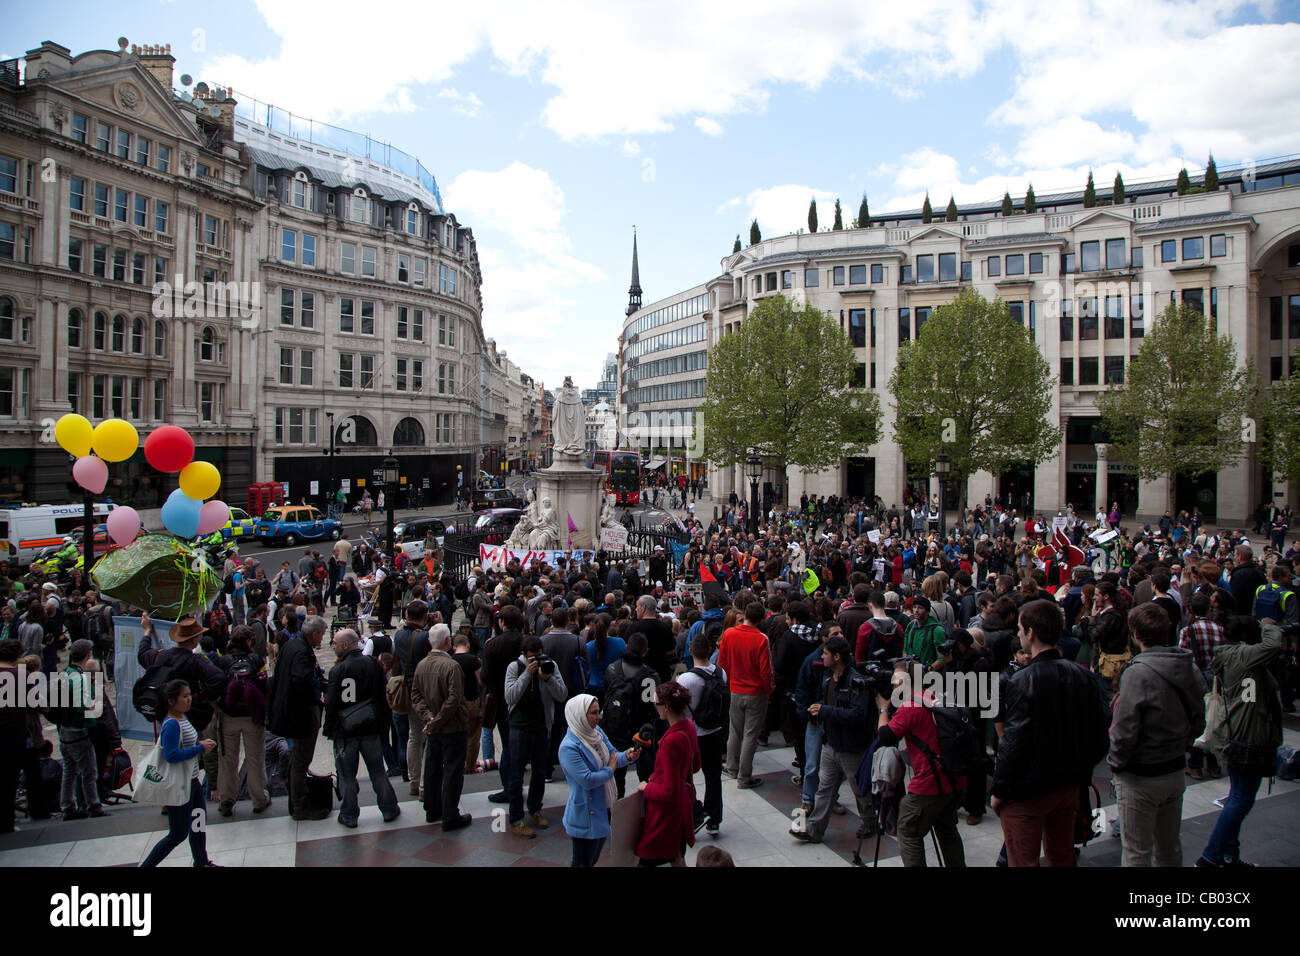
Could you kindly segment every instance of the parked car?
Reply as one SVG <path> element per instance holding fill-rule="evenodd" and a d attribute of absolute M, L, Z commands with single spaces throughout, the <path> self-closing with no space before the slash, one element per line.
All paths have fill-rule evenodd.
<path fill-rule="evenodd" d="M 342 527 L 339 521 L 326 518 L 317 508 L 306 506 L 286 506 L 270 507 L 258 521 L 255 538 L 266 547 L 281 542 L 290 548 L 300 541 L 329 539 L 336 540 L 340 537 Z"/>
<path fill-rule="evenodd" d="M 443 547 L 446 530 L 443 520 L 436 518 L 419 518 L 396 523 L 394 528 L 400 547 L 409 558 L 417 560 L 423 556 L 423 544 L 428 533 L 432 530 L 439 548 Z"/>
<path fill-rule="evenodd" d="M 487 532 L 501 535 L 503 540 L 512 532 L 523 514 L 523 508 L 494 508 L 480 514 L 476 519 L 474 525 L 474 531 Z"/>
<path fill-rule="evenodd" d="M 522 510 L 526 505 L 525 501 L 509 489 L 496 488 L 498 489 L 484 489 L 475 491 L 471 503 L 471 508 L 475 513 L 491 509 L 499 509 L 506 508 Z"/>

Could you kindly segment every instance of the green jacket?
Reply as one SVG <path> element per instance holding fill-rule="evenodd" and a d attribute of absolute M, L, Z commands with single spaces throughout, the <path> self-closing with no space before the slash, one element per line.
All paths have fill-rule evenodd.
<path fill-rule="evenodd" d="M 904 636 L 904 655 L 916 657 L 923 666 L 928 666 L 939 659 L 939 646 L 945 642 L 946 634 L 942 625 L 932 618 L 919 625 L 914 621 L 907 625 Z"/>
<path fill-rule="evenodd" d="M 1254 645 L 1238 643 L 1221 645 L 1215 649 L 1211 669 L 1218 680 L 1227 709 L 1229 739 L 1274 749 L 1282 744 L 1282 717 L 1278 693 L 1278 682 L 1271 669 L 1272 665 L 1282 657 L 1285 647 L 1280 626 L 1266 623 L 1262 625 L 1262 642 Z"/>
<path fill-rule="evenodd" d="M 92 701 L 91 689 L 88 676 L 80 668 L 70 665 L 65 670 L 66 674 L 70 675 L 68 682 L 71 692 L 70 706 L 77 709 L 87 710 L 91 707 Z M 83 729 L 88 731 L 95 727 L 98 722 L 97 718 L 86 716 Z"/>

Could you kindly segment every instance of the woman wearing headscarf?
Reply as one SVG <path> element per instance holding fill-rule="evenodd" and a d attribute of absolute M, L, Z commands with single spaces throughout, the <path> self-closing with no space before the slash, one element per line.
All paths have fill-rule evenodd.
<path fill-rule="evenodd" d="M 636 761 L 640 754 L 639 747 L 617 752 L 603 730 L 598 726 L 601 714 L 599 699 L 583 692 L 570 699 L 564 707 L 568 730 L 559 748 L 559 762 L 569 784 L 569 795 L 563 817 L 563 824 L 573 844 L 572 867 L 594 867 L 610 833 L 610 810 L 616 798 L 614 771 Z"/>

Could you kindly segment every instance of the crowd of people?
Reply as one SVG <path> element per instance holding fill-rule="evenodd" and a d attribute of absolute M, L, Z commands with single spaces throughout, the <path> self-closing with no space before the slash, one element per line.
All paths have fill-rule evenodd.
<path fill-rule="evenodd" d="M 611 815 L 633 772 L 646 805 L 636 856 L 645 865 L 680 864 L 697 831 L 722 831 L 724 775 L 742 789 L 760 787 L 754 755 L 777 737 L 794 751 L 793 777 L 803 799 L 790 836 L 801 843 L 822 842 L 847 783 L 863 836 L 894 833 L 905 865 L 925 865 L 925 837 L 933 832 L 945 866 L 965 865 L 958 818 L 975 827 L 992 811 L 1002 824 L 1005 865 L 1073 865 L 1077 841 L 1090 830 L 1093 777 L 1104 761 L 1115 788 L 1125 865 L 1177 865 L 1184 781 L 1227 772 L 1232 787 L 1199 866 L 1243 866 L 1239 833 L 1263 778 L 1273 776 L 1284 711 L 1294 711 L 1300 544 L 1274 539 L 1257 556 L 1242 532 L 1207 532 L 1195 513 L 1118 531 L 1105 553 L 1089 543 L 1112 516 L 1027 516 L 990 498 L 948 526 L 919 501 L 907 510 L 859 500 L 804 497 L 796 510 L 772 511 L 750 532 L 738 501 L 706 523 L 688 511 L 671 546 L 638 560 L 473 567 L 461 582 L 440 566 L 431 542 L 424 561 L 343 540 L 271 571 L 233 554 L 224 564 L 222 594 L 199 616 L 171 626 L 172 649 L 158 651 L 146 614 L 138 664 L 159 683 L 157 715 L 167 759 L 192 762 L 195 788 L 174 818 L 210 800 L 228 817 L 245 797 L 260 814 L 281 786 L 294 819 L 325 818 L 309 768 L 321 733 L 332 741 L 343 827 L 357 826 L 361 761 L 385 822 L 402 812 L 392 781 L 399 776 L 432 822 L 449 832 L 474 822 L 460 805 L 466 774 L 497 772 L 511 834 L 526 840 L 552 825 L 543 812 L 547 782 L 568 781 L 563 820 L 575 866 L 594 866 L 611 834 Z M 0 666 L 54 671 L 67 641 L 67 668 L 90 673 L 111 664 L 113 613 L 131 613 L 89 590 L 74 568 L 60 580 L 38 581 L 0 565 Z M 31 816 L 48 811 L 39 762 L 53 758 L 39 714 L 4 707 L 0 831 L 12 829 L 20 774 Z M 63 818 L 103 814 L 95 770 L 121 741 L 111 717 L 80 728 L 60 726 Z M 995 717 L 980 702 L 941 700 L 919 675 L 929 672 L 983 675 L 997 687 Z M 1227 745 L 1206 744 L 1206 692 L 1222 696 Z M 176 822 L 151 863 L 188 838 Z M 326 673 L 317 657 L 327 635 L 335 657 Z M 209 865 L 203 842 L 189 839 L 195 865 Z M 1081 563 L 1062 537 L 1100 558 Z M 1270 530 L 1290 520 L 1282 512 L 1267 517 Z"/>

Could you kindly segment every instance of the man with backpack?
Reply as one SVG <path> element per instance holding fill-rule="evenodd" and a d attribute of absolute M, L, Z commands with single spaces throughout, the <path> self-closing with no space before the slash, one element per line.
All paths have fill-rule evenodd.
<path fill-rule="evenodd" d="M 221 816 L 232 816 L 238 788 L 240 745 L 242 741 L 247 771 L 247 781 L 254 813 L 262 813 L 269 804 L 265 762 L 266 712 L 268 685 L 263 659 L 253 651 L 253 630 L 245 625 L 238 625 L 231 631 L 227 652 L 216 662 L 227 678 L 225 697 L 219 722 L 221 737 L 218 780 Z"/>
<path fill-rule="evenodd" d="M 1300 600 L 1291 588 L 1292 576 L 1291 570 L 1286 564 L 1278 563 L 1271 570 L 1271 579 L 1268 583 L 1260 585 L 1255 591 L 1252 608 L 1252 616 L 1261 621 L 1267 619 L 1272 620 L 1283 626 L 1292 626 L 1300 624 Z"/>
<path fill-rule="evenodd" d="M 957 815 L 964 798 L 967 781 L 964 773 L 983 741 L 976 741 L 975 732 L 964 709 L 941 707 L 933 698 L 927 699 L 918 680 L 923 671 L 901 664 L 895 672 L 895 682 L 901 681 L 902 704 L 890 713 L 890 701 L 879 695 L 878 739 L 881 746 L 895 746 L 905 739 L 912 775 L 898 809 L 897 836 L 904 867 L 926 867 L 924 839 L 933 830 L 939 845 L 943 867 L 965 868 L 964 848 L 957 826 Z"/>
<path fill-rule="evenodd" d="M 931 616 L 931 601 L 923 595 L 918 594 L 905 602 L 905 609 L 911 612 L 912 622 L 908 624 L 904 632 L 903 653 L 910 657 L 914 657 L 924 667 L 928 667 L 939 659 L 939 648 L 947 639 L 943 625 Z"/>
<path fill-rule="evenodd" d="M 691 625 L 687 635 L 686 646 L 686 657 L 692 654 L 690 650 L 695 637 L 702 635 L 709 640 L 711 657 L 722 637 L 725 612 L 721 605 L 722 599 L 717 593 L 710 591 L 703 594 L 704 609 L 700 620 Z M 684 660 L 688 665 L 690 660 Z"/>
<path fill-rule="evenodd" d="M 857 771 L 870 745 L 868 725 L 873 705 L 868 681 L 853 667 L 852 650 L 847 641 L 841 637 L 828 640 L 821 650 L 824 672 L 816 700 L 806 709 L 811 722 L 821 727 L 822 743 L 819 769 L 819 786 L 812 814 L 803 827 L 797 823 L 790 831 L 791 836 L 802 842 L 821 843 L 828 827 L 834 799 L 841 783 L 847 777 L 853 791 L 860 820 L 858 834 L 865 836 L 875 832 L 874 812 L 870 793 L 863 793 L 857 782 Z"/>
<path fill-rule="evenodd" d="M 879 662 L 891 660 L 902 656 L 902 630 L 886 610 L 884 592 L 872 591 L 868 599 L 871 616 L 861 623 L 856 633 L 855 660 L 859 663 L 875 660 Z"/>
<path fill-rule="evenodd" d="M 641 746 L 641 755 L 635 765 L 639 781 L 649 780 L 654 764 L 654 746 L 632 740 L 646 725 L 655 725 L 657 714 L 654 705 L 654 689 L 660 682 L 656 671 L 645 662 L 648 644 L 645 634 L 639 633 L 627 637 L 625 652 L 621 659 L 609 665 L 604 676 L 604 694 L 600 726 L 617 749 L 624 750 L 637 746 Z M 620 800 L 625 792 L 626 767 L 615 769 L 616 791 Z"/>
<path fill-rule="evenodd" d="M 1073 835 L 1081 788 L 1089 784 L 1096 766 L 1109 750 L 1109 717 L 1093 677 L 1072 662 L 1064 660 L 1057 647 L 1063 631 L 1063 616 L 1055 601 L 1041 599 L 1027 602 L 1020 610 L 1018 626 L 1021 646 L 1031 654 L 1030 662 L 1005 684 L 1004 731 L 997 753 L 992 789 L 992 808 L 1001 820 L 1010 866 L 1037 866 L 1041 849 L 1051 866 L 1074 866 Z"/>
<path fill-rule="evenodd" d="M 689 651 L 693 666 L 676 680 L 691 694 L 688 714 L 696 725 L 702 769 L 705 779 L 703 810 L 706 831 L 711 835 L 718 835 L 723 811 L 721 781 L 722 767 L 729 730 L 730 693 L 725 672 L 710 660 L 712 647 L 705 635 L 699 634 L 690 643 Z"/>

